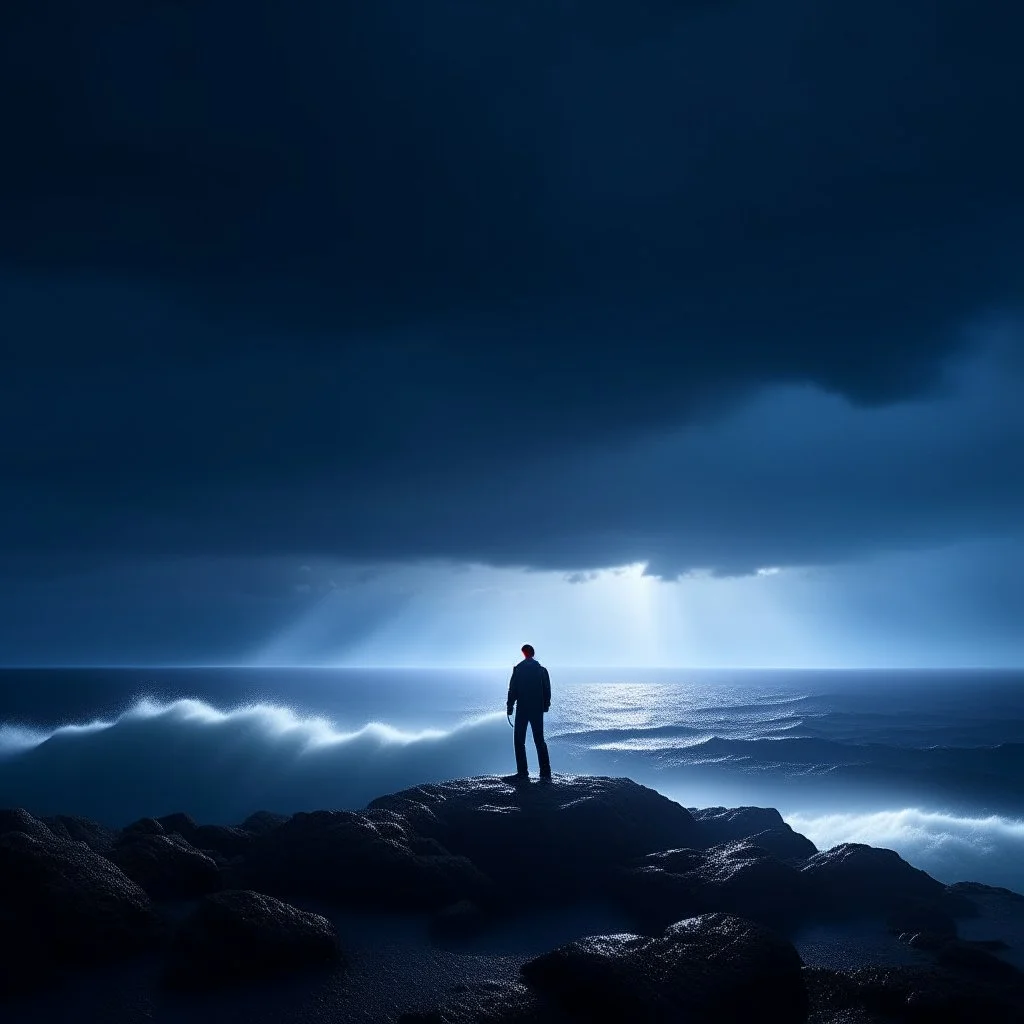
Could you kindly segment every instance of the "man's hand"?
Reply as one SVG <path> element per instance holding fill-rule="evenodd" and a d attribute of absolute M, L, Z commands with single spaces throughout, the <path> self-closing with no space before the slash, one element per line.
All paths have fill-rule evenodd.
<path fill-rule="evenodd" d="M 544 712 L 547 713 L 550 711 L 550 704 L 546 704 L 544 707 Z"/>
<path fill-rule="evenodd" d="M 507 707 L 506 717 L 510 717 L 513 713 L 513 708 L 511 707 Z"/>

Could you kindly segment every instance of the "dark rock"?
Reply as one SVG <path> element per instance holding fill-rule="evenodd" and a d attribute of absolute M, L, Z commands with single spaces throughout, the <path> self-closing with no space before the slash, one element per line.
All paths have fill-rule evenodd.
<path fill-rule="evenodd" d="M 176 812 L 156 819 L 166 833 L 176 833 L 191 844 L 198 825 L 194 819 L 182 812 Z"/>
<path fill-rule="evenodd" d="M 54 834 L 44 822 L 36 818 L 23 808 L 13 808 L 11 809 L 0 809 L 0 836 L 8 833 L 19 832 L 44 841 L 54 838 Z"/>
<path fill-rule="evenodd" d="M 196 898 L 221 888 L 220 872 L 216 863 L 208 856 L 194 848 L 178 835 L 141 834 L 124 836 L 107 857 L 154 899 L 163 900 Z"/>
<path fill-rule="evenodd" d="M 162 824 L 157 820 L 153 818 L 142 818 L 125 827 L 122 831 L 122 835 L 163 835 L 167 834 Z"/>
<path fill-rule="evenodd" d="M 453 853 L 467 856 L 506 890 L 514 889 L 519 899 L 565 900 L 602 890 L 616 868 L 626 866 L 637 857 L 661 849 L 691 845 L 696 835 L 693 819 L 682 806 L 628 779 L 558 776 L 550 783 L 515 785 L 491 776 L 423 786 L 373 801 L 369 809 L 395 813 L 408 823 L 415 834 L 436 840 Z"/>
<path fill-rule="evenodd" d="M 398 813 L 380 810 L 367 812 L 323 811 L 296 814 L 286 823 L 254 840 L 241 863 L 231 874 L 237 885 L 286 897 L 307 897 L 357 907 L 405 910 L 436 910 L 461 899 L 478 899 L 490 886 L 490 882 L 468 859 L 447 854 L 425 856 L 414 853 L 410 845 L 411 829 Z"/>
<path fill-rule="evenodd" d="M 811 857 L 800 870 L 812 888 L 816 901 L 822 910 L 847 915 L 886 914 L 904 907 L 909 903 L 919 907 L 926 905 L 942 906 L 945 896 L 945 887 L 921 870 L 914 868 L 893 851 L 860 844 L 845 843 Z"/>
<path fill-rule="evenodd" d="M 182 921 L 173 937 L 165 980 L 169 986 L 183 988 L 211 987 L 246 979 L 256 979 L 300 968 L 329 966 L 338 963 L 340 956 L 335 928 L 325 917 L 306 912 L 267 896 L 250 891 L 230 890 L 205 897 L 189 917 Z"/>
<path fill-rule="evenodd" d="M 1019 977 L 1019 971 L 1014 966 L 1000 959 L 991 952 L 974 943 L 952 940 L 939 947 L 937 960 L 940 965 L 947 968 L 968 971 L 991 976 L 1011 979 Z"/>
<path fill-rule="evenodd" d="M 735 913 L 761 921 L 781 924 L 797 920 L 803 915 L 807 889 L 806 881 L 799 871 L 770 855 L 762 848 L 748 841 L 739 841 L 711 848 L 697 874 L 701 881 L 703 894 L 711 909 Z"/>
<path fill-rule="evenodd" d="M 812 1021 L 824 1024 L 844 1024 L 848 1021 L 920 1022 L 930 1024 L 1017 1024 L 1024 1019 L 1024 991 L 1015 979 L 982 977 L 964 973 L 954 973 L 930 967 L 880 966 L 839 972 L 817 968 L 804 968 L 804 975 L 812 1010 Z"/>
<path fill-rule="evenodd" d="M 192 846 L 200 850 L 215 851 L 227 857 L 240 856 L 253 841 L 254 833 L 241 827 L 236 828 L 220 825 L 200 825 L 188 815 L 179 812 L 156 819 L 166 833 L 176 833 Z"/>
<path fill-rule="evenodd" d="M 256 836 L 264 835 L 288 821 L 290 816 L 267 811 L 257 811 L 250 815 L 237 827 L 241 830 Z"/>
<path fill-rule="evenodd" d="M 254 840 L 253 834 L 243 829 L 217 825 L 199 825 L 195 829 L 189 842 L 198 849 L 217 853 L 227 858 L 231 858 L 242 855 Z"/>
<path fill-rule="evenodd" d="M 893 1017 L 879 1014 L 864 1007 L 859 987 L 846 973 L 823 969 L 804 967 L 803 975 L 809 998 L 811 1024 L 893 1024 Z"/>
<path fill-rule="evenodd" d="M 646 856 L 638 868 L 625 872 L 614 889 L 621 904 L 646 930 L 659 930 L 680 917 L 715 911 L 732 913 L 775 926 L 789 926 L 805 916 L 809 887 L 800 872 L 748 841 L 720 844 L 705 851 L 682 850 L 664 851 Z"/>
<path fill-rule="evenodd" d="M 77 816 L 60 815 L 43 819 L 50 830 L 56 837 L 67 840 L 84 842 L 94 852 L 104 854 L 113 848 L 118 836 L 118 832 L 90 819 Z"/>
<path fill-rule="evenodd" d="M 690 810 L 698 826 L 698 834 L 703 841 L 702 846 L 712 846 L 727 842 L 749 839 L 780 860 L 801 860 L 809 858 L 818 852 L 816 846 L 803 835 L 794 831 L 782 818 L 781 814 L 775 808 L 747 807 L 731 808 L 714 807 Z"/>
<path fill-rule="evenodd" d="M 402 1014 L 398 1019 L 399 1024 L 562 1024 L 566 1019 L 564 1014 L 519 983 L 501 983 L 492 982 L 466 986 L 459 986 L 441 1006 L 433 1010 Z"/>
<path fill-rule="evenodd" d="M 768 829 L 745 838 L 752 844 L 760 847 L 779 860 L 793 864 L 807 860 L 818 852 L 817 847 L 806 837 L 792 829 L 789 825 L 785 823 L 784 827 Z"/>
<path fill-rule="evenodd" d="M 990 895 L 1002 897 L 1009 901 L 1020 902 L 1024 903 L 1024 895 L 1006 888 L 987 885 L 976 882 L 957 882 L 946 887 L 948 892 L 967 896 L 982 895 Z"/>
<path fill-rule="evenodd" d="M 521 972 L 529 984 L 583 1018 L 637 1020 L 653 1023 L 685 1021 L 689 1024 L 738 1024 L 762 1018 L 770 1006 L 772 1021 L 781 1024 L 803 1022 L 807 1015 L 807 1000 L 799 955 L 789 942 L 767 929 L 746 920 L 722 914 L 709 914 L 675 923 L 659 938 L 648 938 L 629 934 L 592 937 L 576 941 L 524 964 Z"/>
<path fill-rule="evenodd" d="M 435 839 L 410 834 L 408 839 L 410 848 L 414 854 L 425 856 L 441 856 L 448 855 L 448 852 L 443 845 Z"/>
<path fill-rule="evenodd" d="M 658 866 L 649 864 L 621 872 L 609 889 L 618 904 L 630 917 L 635 927 L 650 933 L 659 933 L 672 922 L 704 912 L 707 908 L 705 904 L 705 894 L 701 892 L 698 880 L 689 872 L 673 872 Z M 702 856 L 699 851 L 686 851 L 698 858 Z M 670 851 L 677 854 L 683 851 Z"/>
<path fill-rule="evenodd" d="M 88 962 L 108 959 L 146 947 L 155 937 L 156 923 L 148 895 L 107 859 L 93 852 L 83 843 L 54 838 L 41 840 L 17 831 L 0 836 L 0 904 L 14 921 L 15 934 L 24 931 L 33 933 L 49 954 L 61 962 Z"/>

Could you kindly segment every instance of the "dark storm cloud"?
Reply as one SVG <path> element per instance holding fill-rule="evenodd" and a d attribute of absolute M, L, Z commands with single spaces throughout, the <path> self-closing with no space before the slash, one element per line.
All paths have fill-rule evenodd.
<path fill-rule="evenodd" d="M 506 502 L 524 515 L 497 519 L 477 496 L 505 483 L 527 456 L 577 479 L 573 452 L 669 429 L 732 405 L 756 386 L 807 380 L 873 406 L 928 391 L 971 319 L 1017 303 L 1024 223 L 1024 152 L 1015 130 L 1024 72 L 1018 53 L 1024 14 L 1003 3 L 573 3 L 400 2 L 275 5 L 104 0 L 89 5 L 9 4 L 0 13 L 0 93 L 8 98 L 0 183 L 0 259 L 6 357 L 2 391 L 5 546 L 26 550 L 311 551 L 401 556 L 452 555 L 586 567 L 634 550 L 690 565 L 655 489 L 595 496 L 593 504 Z M 858 536 L 912 532 L 899 507 L 878 522 L 830 508 L 839 541 L 780 545 L 779 554 L 814 558 L 858 548 Z M 727 516 L 712 561 L 727 566 L 758 561 Z M 751 508 L 748 487 L 735 485 L 734 506 Z M 571 507 L 582 529 L 566 528 Z"/>

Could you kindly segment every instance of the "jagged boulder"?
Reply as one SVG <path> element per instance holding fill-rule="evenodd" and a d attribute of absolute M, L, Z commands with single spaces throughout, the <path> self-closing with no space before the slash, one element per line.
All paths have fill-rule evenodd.
<path fill-rule="evenodd" d="M 495 777 L 472 778 L 422 786 L 373 801 L 369 809 L 396 813 L 419 835 L 436 840 L 454 853 L 468 857 L 506 890 L 514 889 L 520 899 L 561 900 L 601 892 L 615 869 L 629 865 L 636 857 L 661 849 L 690 845 L 695 836 L 693 817 L 680 805 L 628 779 L 558 776 L 550 783 L 510 783 Z"/>
<path fill-rule="evenodd" d="M 1012 903 L 1024 903 L 1024 895 L 1007 888 L 988 885 L 977 882 L 962 881 L 946 886 L 946 892 L 970 899 L 993 897 L 997 897 Z"/>
<path fill-rule="evenodd" d="M 0 836 L 0 904 L 8 917 L 9 935 L 18 944 L 24 939 L 35 943 L 57 962 L 85 963 L 109 959 L 147 947 L 156 935 L 156 920 L 147 894 L 110 861 L 89 849 L 84 843 L 49 837 L 38 838 L 19 831 Z"/>
<path fill-rule="evenodd" d="M 801 973 L 802 963 L 794 947 L 779 935 L 747 920 L 723 914 L 707 914 L 675 923 L 658 938 L 626 934 L 590 937 L 569 944 L 524 964 L 521 972 L 529 985 L 583 1019 L 641 1020 L 654 1024 L 685 1021 L 689 1024 L 747 1024 L 749 1020 L 762 1019 L 769 1006 L 773 1023 L 800 1024 L 807 1018 L 807 996 Z"/>
<path fill-rule="evenodd" d="M 35 817 L 23 808 L 11 808 L 9 809 L 0 809 L 0 834 L 19 832 L 43 841 L 47 841 L 55 836 L 43 821 Z"/>
<path fill-rule="evenodd" d="M 228 859 L 240 856 L 247 850 L 255 837 L 252 833 L 236 827 L 205 824 L 198 827 L 189 842 L 198 849 L 216 853 Z"/>
<path fill-rule="evenodd" d="M 87 818 L 70 815 L 59 815 L 43 819 L 50 831 L 58 838 L 83 842 L 96 853 L 104 854 L 112 849 L 118 837 L 117 831 Z"/>
<path fill-rule="evenodd" d="M 165 833 L 176 833 L 188 841 L 198 827 L 198 823 L 189 815 L 183 812 L 175 812 L 155 819 Z"/>
<path fill-rule="evenodd" d="M 243 854 L 253 840 L 254 834 L 248 830 L 229 826 L 205 824 L 197 824 L 192 817 L 184 813 L 178 812 L 156 819 L 166 833 L 177 833 L 189 844 L 199 850 L 215 852 L 226 858 L 232 858 Z"/>
<path fill-rule="evenodd" d="M 356 907 L 403 910 L 436 910 L 462 899 L 476 900 L 490 889 L 491 883 L 469 860 L 445 852 L 416 853 L 416 836 L 399 814 L 380 810 L 368 812 L 323 811 L 299 814 L 254 841 L 231 875 L 236 885 L 285 897 L 308 897 Z"/>
<path fill-rule="evenodd" d="M 122 830 L 122 835 L 163 835 L 168 834 L 163 825 L 156 819 L 150 817 L 146 817 L 131 823 Z"/>
<path fill-rule="evenodd" d="M 818 852 L 816 846 L 806 837 L 794 831 L 783 819 L 779 811 L 774 808 L 744 806 L 736 808 L 715 807 L 690 810 L 697 824 L 697 831 L 702 841 L 700 846 L 712 846 L 740 840 L 750 840 L 781 860 L 805 860 Z"/>
<path fill-rule="evenodd" d="M 210 857 L 191 846 L 177 834 L 135 834 L 127 833 L 106 856 L 154 899 L 167 900 L 196 898 L 221 888 L 220 872 L 217 865 Z"/>
<path fill-rule="evenodd" d="M 301 968 L 337 965 L 341 957 L 335 928 L 325 917 L 303 911 L 266 895 L 249 891 L 228 890 L 205 897 L 188 917 L 181 922 L 173 936 L 164 980 L 170 987 L 185 988 L 213 987 L 242 980 L 262 978 Z"/>
<path fill-rule="evenodd" d="M 724 843 L 703 851 L 684 849 L 657 852 L 644 857 L 638 866 L 621 874 L 614 890 L 623 908 L 634 915 L 639 925 L 649 931 L 659 930 L 680 917 L 716 911 L 728 912 L 777 927 L 790 926 L 807 915 L 808 885 L 798 870 L 748 841 Z"/>
<path fill-rule="evenodd" d="M 254 836 L 260 836 L 266 834 L 289 820 L 290 816 L 267 811 L 257 811 L 247 817 L 237 828 Z"/>
<path fill-rule="evenodd" d="M 907 905 L 941 907 L 950 903 L 944 886 L 922 870 L 914 868 L 894 851 L 860 844 L 845 843 L 811 857 L 801 868 L 801 873 L 813 892 L 816 905 L 823 911 L 845 916 L 875 914 L 889 914 Z"/>

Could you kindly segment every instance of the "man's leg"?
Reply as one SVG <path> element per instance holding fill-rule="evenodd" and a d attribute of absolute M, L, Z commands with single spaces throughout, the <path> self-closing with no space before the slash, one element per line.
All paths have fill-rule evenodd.
<path fill-rule="evenodd" d="M 543 712 L 537 711 L 531 717 L 532 732 L 538 755 L 540 776 L 544 778 L 551 778 L 551 769 L 548 750 L 544 735 L 544 717 Z"/>
<path fill-rule="evenodd" d="M 514 724 L 514 748 L 518 775 L 524 776 L 528 775 L 528 767 L 525 744 L 528 716 L 517 708 Z"/>

